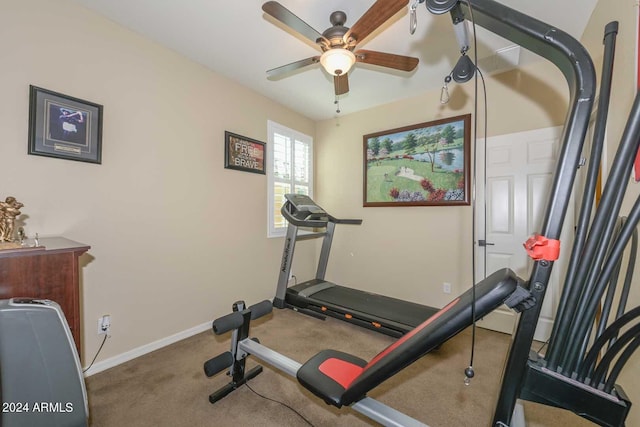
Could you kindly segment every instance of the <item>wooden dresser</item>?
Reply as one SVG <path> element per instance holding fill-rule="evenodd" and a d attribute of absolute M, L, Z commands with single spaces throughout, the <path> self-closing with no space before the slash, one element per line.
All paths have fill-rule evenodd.
<path fill-rule="evenodd" d="M 0 251 L 0 299 L 7 299 L 13 297 L 27 297 L 49 299 L 58 303 L 61 307 L 66 317 L 77 347 L 79 356 L 81 353 L 81 332 L 79 274 L 79 257 L 91 247 L 62 237 L 39 238 L 40 248 L 9 249 Z"/>

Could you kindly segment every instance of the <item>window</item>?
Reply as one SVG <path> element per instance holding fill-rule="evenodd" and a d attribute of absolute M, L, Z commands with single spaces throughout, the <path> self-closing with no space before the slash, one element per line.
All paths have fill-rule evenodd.
<path fill-rule="evenodd" d="M 281 214 L 280 210 L 284 202 L 284 195 L 288 193 L 304 194 L 313 197 L 313 139 L 309 136 L 292 130 L 272 121 L 268 121 L 267 171 L 268 181 L 268 237 L 284 236 L 287 226 L 287 222 Z"/>

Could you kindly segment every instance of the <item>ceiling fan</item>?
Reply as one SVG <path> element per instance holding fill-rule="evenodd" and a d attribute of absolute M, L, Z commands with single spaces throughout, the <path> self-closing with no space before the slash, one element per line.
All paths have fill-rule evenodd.
<path fill-rule="evenodd" d="M 377 0 L 351 28 L 344 26 L 346 22 L 346 14 L 341 11 L 334 11 L 330 16 L 331 27 L 320 33 L 276 1 L 269 1 L 263 4 L 262 8 L 264 12 L 311 41 L 322 51 L 321 55 L 308 58 L 266 71 L 270 78 L 281 76 L 292 71 L 320 62 L 326 71 L 333 76 L 336 96 L 349 92 L 348 73 L 355 61 L 409 72 L 415 69 L 418 63 L 418 58 L 361 49 L 355 51 L 356 45 L 408 4 L 409 0 Z"/>

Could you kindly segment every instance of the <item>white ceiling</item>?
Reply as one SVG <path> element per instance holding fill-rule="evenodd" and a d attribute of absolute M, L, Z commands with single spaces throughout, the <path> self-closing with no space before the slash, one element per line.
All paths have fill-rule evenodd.
<path fill-rule="evenodd" d="M 267 80 L 266 70 L 316 55 L 319 51 L 262 12 L 262 0 L 72 0 L 122 25 L 181 54 L 314 120 L 321 120 L 337 116 L 332 78 L 317 64 L 307 67 L 279 80 Z M 350 92 L 340 97 L 340 107 L 342 115 L 405 98 L 442 86 L 443 79 L 458 59 L 458 50 L 449 15 L 432 16 L 421 3 L 417 8 L 418 27 L 414 35 L 409 35 L 409 12 L 405 8 L 366 39 L 358 44 L 360 48 L 417 57 L 420 61 L 417 71 L 406 73 L 359 63 L 349 73 Z M 499 2 L 557 27 L 579 39 L 598 0 L 499 0 Z M 329 14 L 337 9 L 347 13 L 346 27 L 351 26 L 376 1 L 372 0 L 279 0 L 282 5 L 320 32 L 330 27 Z M 478 27 L 477 35 L 479 64 L 491 66 L 494 52 L 513 44 Z M 536 59 L 535 55 L 514 49 L 509 52 L 521 64 Z"/>

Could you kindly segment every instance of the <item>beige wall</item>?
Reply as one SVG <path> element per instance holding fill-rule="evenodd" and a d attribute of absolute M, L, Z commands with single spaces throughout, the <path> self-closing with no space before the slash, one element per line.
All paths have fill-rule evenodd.
<path fill-rule="evenodd" d="M 316 194 L 323 207 L 337 217 L 355 217 L 364 219 L 361 226 L 339 226 L 336 232 L 327 277 L 337 282 L 370 291 L 438 306 L 443 305 L 446 298 L 438 291 L 443 281 L 452 283 L 454 288 L 468 277 L 468 271 L 456 261 L 468 259 L 469 254 L 465 240 L 469 235 L 471 210 L 467 207 L 449 207 L 429 208 L 415 207 L 393 208 L 363 208 L 363 135 L 447 116 L 447 111 L 437 115 L 436 102 L 430 105 L 416 99 L 373 109 L 318 124 L 316 143 Z M 455 115 L 470 111 L 467 106 Z M 430 267 L 437 262 L 438 268 Z"/>
<path fill-rule="evenodd" d="M 473 83 L 450 87 L 451 102 L 443 107 L 439 102 L 439 90 L 409 100 L 385 105 L 358 113 L 318 123 L 316 136 L 317 158 L 317 196 L 324 207 L 335 215 L 358 217 L 364 220 L 361 227 L 339 227 L 334 242 L 331 262 L 328 271 L 328 278 L 360 288 L 439 307 L 445 304 L 452 297 L 441 292 L 443 282 L 451 283 L 455 295 L 471 285 L 472 207 L 362 207 L 363 155 L 363 135 L 390 129 L 473 112 Z M 489 106 L 487 133 L 493 135 L 552 126 L 561 125 L 566 109 L 568 91 L 560 73 L 545 64 L 537 64 L 521 70 L 507 73 L 487 79 Z M 481 104 L 479 108 L 479 135 L 483 134 L 484 112 Z M 549 79 L 545 81 L 535 75 L 545 75 Z"/>
<path fill-rule="evenodd" d="M 266 238 L 266 176 L 224 169 L 224 130 L 266 141 L 268 118 L 313 136 L 315 123 L 241 86 L 65 0 L 25 0 L 14 2 L 2 2 L 0 8 L 0 91 L 3 101 L 0 105 L 0 198 L 13 195 L 24 204 L 26 234 L 61 235 L 91 245 L 82 273 L 82 300 L 85 363 L 89 363 L 100 342 L 96 332 L 96 319 L 103 314 L 112 315 L 112 336 L 100 355 L 98 362 L 204 323 L 229 311 L 232 302 L 245 297 L 249 303 L 274 296 L 283 240 Z M 27 155 L 28 94 L 31 84 L 104 105 L 102 165 Z M 296 270 L 306 272 L 304 250 L 301 250 Z"/>

